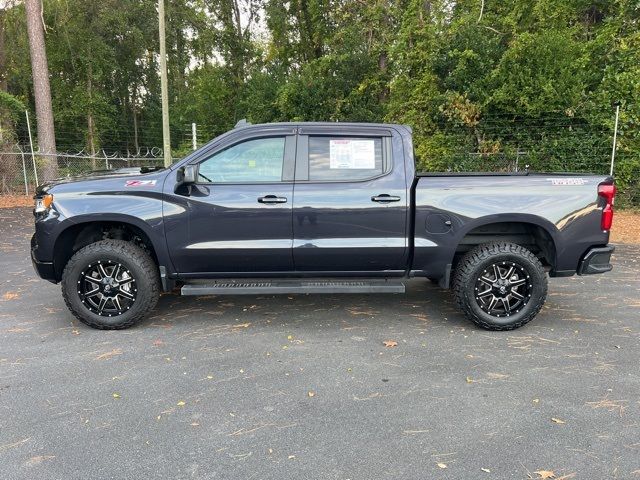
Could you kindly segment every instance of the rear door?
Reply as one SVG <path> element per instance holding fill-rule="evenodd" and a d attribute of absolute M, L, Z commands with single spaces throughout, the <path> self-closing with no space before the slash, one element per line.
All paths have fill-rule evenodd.
<path fill-rule="evenodd" d="M 394 145 L 393 130 L 380 127 L 336 126 L 304 126 L 299 129 L 296 163 L 296 182 L 294 188 L 293 223 L 293 254 L 295 270 L 303 272 L 318 272 L 322 274 L 377 275 L 393 276 L 403 274 L 408 256 L 407 228 L 409 199 L 402 154 L 402 144 L 399 137 Z"/>
<path fill-rule="evenodd" d="M 165 185 L 165 192 L 173 201 L 165 206 L 165 221 L 168 246 L 176 270 L 185 277 L 223 276 L 238 273 L 251 274 L 293 271 L 292 234 L 293 173 L 295 157 L 295 129 L 289 126 L 239 133 L 193 162 L 198 164 L 198 183 L 173 193 L 173 185 Z"/>

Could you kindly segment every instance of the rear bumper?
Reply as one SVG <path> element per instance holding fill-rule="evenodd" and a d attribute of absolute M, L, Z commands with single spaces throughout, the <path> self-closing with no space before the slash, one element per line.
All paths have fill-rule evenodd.
<path fill-rule="evenodd" d="M 577 273 L 579 275 L 598 274 L 608 272 L 613 268 L 610 262 L 610 258 L 615 249 L 614 246 L 609 245 L 604 247 L 591 248 L 579 263 Z"/>
<path fill-rule="evenodd" d="M 33 267 L 36 272 L 40 277 L 53 283 L 57 283 L 53 262 L 45 262 L 39 261 L 36 257 L 37 244 L 34 236 L 31 241 L 31 258 Z"/>

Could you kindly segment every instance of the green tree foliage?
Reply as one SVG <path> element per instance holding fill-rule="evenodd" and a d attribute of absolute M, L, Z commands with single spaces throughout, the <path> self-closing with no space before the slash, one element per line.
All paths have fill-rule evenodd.
<path fill-rule="evenodd" d="M 201 141 L 231 128 L 241 117 L 256 122 L 300 120 L 354 121 L 389 121 L 409 124 L 414 129 L 416 153 L 421 169 L 500 169 L 529 164 L 533 169 L 607 172 L 616 102 L 621 105 L 617 177 L 625 201 L 639 203 L 640 153 L 640 8 L 636 0 L 261 0 L 167 0 L 167 20 L 172 140 L 177 154 L 188 152 L 190 123 L 197 122 Z M 124 151 L 161 145 L 156 14 L 155 0 L 44 0 L 46 35 L 59 146 L 63 149 L 114 150 Z M 17 1 L 4 15 L 8 91 L 29 106 L 33 104 L 23 8 Z"/>

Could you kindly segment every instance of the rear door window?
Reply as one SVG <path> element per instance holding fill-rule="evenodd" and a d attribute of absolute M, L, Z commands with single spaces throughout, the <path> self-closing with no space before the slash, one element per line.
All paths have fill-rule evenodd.
<path fill-rule="evenodd" d="M 378 176 L 384 173 L 382 138 L 368 137 L 309 136 L 308 143 L 309 167 L 309 181 L 347 181 L 362 180 Z"/>

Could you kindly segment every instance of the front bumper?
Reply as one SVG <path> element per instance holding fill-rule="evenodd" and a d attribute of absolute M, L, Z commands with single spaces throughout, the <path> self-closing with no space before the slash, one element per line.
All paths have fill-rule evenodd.
<path fill-rule="evenodd" d="M 53 262 L 43 262 L 38 260 L 36 256 L 37 246 L 36 240 L 34 235 L 31 240 L 31 258 L 33 267 L 36 272 L 40 277 L 53 283 L 57 283 L 57 281 L 54 267 Z"/>
<path fill-rule="evenodd" d="M 608 245 L 609 246 L 592 248 L 588 251 L 580 262 L 577 271 L 578 275 L 598 274 L 608 272 L 613 268 L 610 262 L 610 258 L 615 249 L 614 246 Z"/>

